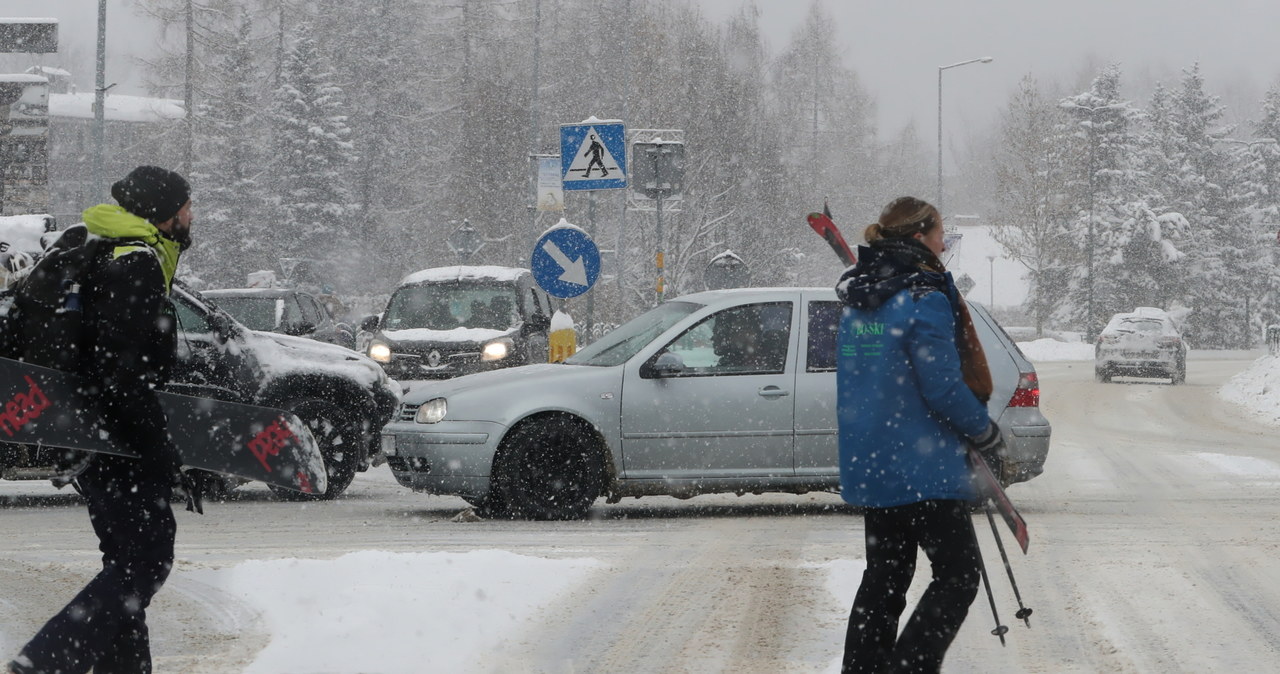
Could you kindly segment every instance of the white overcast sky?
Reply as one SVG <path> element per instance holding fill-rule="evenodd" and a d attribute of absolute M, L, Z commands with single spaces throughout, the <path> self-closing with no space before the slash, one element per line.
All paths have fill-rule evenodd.
<path fill-rule="evenodd" d="M 1280 77 L 1280 0 L 822 0 L 834 21 L 842 55 L 877 101 L 881 133 L 891 136 L 913 118 L 923 139 L 936 134 L 938 66 L 989 55 L 996 60 L 948 70 L 944 75 L 944 123 L 951 132 L 993 121 L 1021 77 L 1029 73 L 1043 81 L 1073 84 L 1105 63 L 1120 62 L 1127 81 L 1145 79 L 1175 82 L 1183 69 L 1199 61 L 1210 93 L 1221 96 L 1233 118 L 1254 118 L 1261 94 Z M 0 16 L 48 16 L 61 20 L 61 41 L 82 89 L 91 86 L 98 3 L 93 0 L 2 0 Z M 154 28 L 136 17 L 134 0 L 108 0 L 108 83 L 120 82 L 118 93 L 141 93 L 141 75 L 131 61 L 155 45 Z M 761 25 L 774 51 L 780 50 L 808 12 L 810 0 L 754 0 L 761 13 Z M 739 9 L 748 0 L 688 0 L 713 20 L 721 20 Z M 1144 106 L 1147 92 L 1136 87 L 1125 93 Z M 600 6 L 621 8 L 624 0 L 601 0 Z M 541 0 L 546 8 L 557 0 Z"/>
<path fill-rule="evenodd" d="M 938 67 L 982 56 L 993 56 L 994 62 L 949 69 L 943 75 L 944 126 L 992 121 L 1020 80 L 1028 72 L 1043 81 L 1074 84 L 1091 59 L 1097 66 L 1118 61 L 1127 81 L 1142 72 L 1167 83 L 1176 82 L 1182 70 L 1199 61 L 1208 91 L 1234 107 L 1248 106 L 1248 110 L 1231 110 L 1237 116 L 1254 117 L 1262 93 L 1280 77 L 1280 0 L 822 0 L 834 22 L 842 55 L 877 101 L 881 132 L 893 135 L 914 118 L 924 139 L 937 131 Z M 809 11 L 810 0 L 754 0 L 761 13 L 761 26 L 775 52 L 781 49 Z M 694 0 L 708 18 L 719 19 L 735 13 L 748 0 Z M 1124 92 L 1139 105 L 1146 106 L 1146 92 Z"/>

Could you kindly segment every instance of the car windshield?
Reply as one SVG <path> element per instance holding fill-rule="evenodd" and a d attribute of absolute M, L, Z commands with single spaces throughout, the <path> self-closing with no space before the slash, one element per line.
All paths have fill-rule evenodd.
<path fill-rule="evenodd" d="M 210 298 L 213 303 L 231 315 L 248 328 L 255 330 L 272 331 L 278 326 L 283 312 L 283 303 L 280 299 L 273 297 L 228 297 Z"/>
<path fill-rule="evenodd" d="M 572 364 L 608 367 L 624 363 L 655 338 L 686 316 L 700 309 L 702 305 L 690 302 L 672 301 L 660 305 L 622 325 L 581 350 L 564 362 Z"/>
<path fill-rule="evenodd" d="M 516 325 L 520 319 L 517 309 L 515 287 L 503 284 L 478 285 L 473 283 L 435 283 L 404 287 L 397 291 L 389 302 L 383 325 L 388 330 L 420 329 L 451 330 L 461 327 L 506 330 Z"/>

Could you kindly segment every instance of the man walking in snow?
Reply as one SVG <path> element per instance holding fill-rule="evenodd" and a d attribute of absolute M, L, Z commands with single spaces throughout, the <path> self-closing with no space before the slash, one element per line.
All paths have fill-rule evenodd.
<path fill-rule="evenodd" d="M 87 469 L 75 479 L 85 498 L 102 555 L 102 570 L 28 642 L 7 668 L 11 674 L 75 672 L 147 673 L 152 669 L 145 609 L 171 572 L 177 526 L 169 503 L 176 491 L 188 495 L 188 510 L 199 509 L 199 491 L 180 471 L 182 460 L 167 431 L 167 421 L 155 389 L 165 383 L 176 357 L 176 325 L 167 297 L 181 252 L 190 245 L 191 205 L 189 184 L 180 174 L 153 166 L 140 166 L 110 189 L 119 205 L 100 204 L 83 213 L 89 236 L 102 238 L 86 268 L 87 282 L 81 291 L 83 309 L 82 362 L 77 369 L 92 385 L 103 428 L 117 444 L 142 458 L 94 454 Z M 64 243 L 77 228 L 71 228 L 54 246 Z"/>

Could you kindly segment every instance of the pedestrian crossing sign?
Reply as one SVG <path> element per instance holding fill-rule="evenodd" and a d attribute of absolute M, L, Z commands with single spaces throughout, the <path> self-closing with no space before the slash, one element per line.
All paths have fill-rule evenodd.
<path fill-rule="evenodd" d="M 622 122 L 614 120 L 609 121 L 592 118 L 582 123 L 561 126 L 561 171 L 564 190 L 586 190 L 623 189 L 627 187 L 625 128 Z"/>

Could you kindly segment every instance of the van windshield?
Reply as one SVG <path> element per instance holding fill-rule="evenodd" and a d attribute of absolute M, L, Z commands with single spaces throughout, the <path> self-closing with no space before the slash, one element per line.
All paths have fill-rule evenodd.
<path fill-rule="evenodd" d="M 384 322 L 384 329 L 391 330 L 417 329 L 450 330 L 461 327 L 506 330 L 518 324 L 520 320 L 517 310 L 517 297 L 515 289 L 509 285 L 493 284 L 479 285 L 472 283 L 435 283 L 404 287 L 395 292 L 388 305 Z"/>

